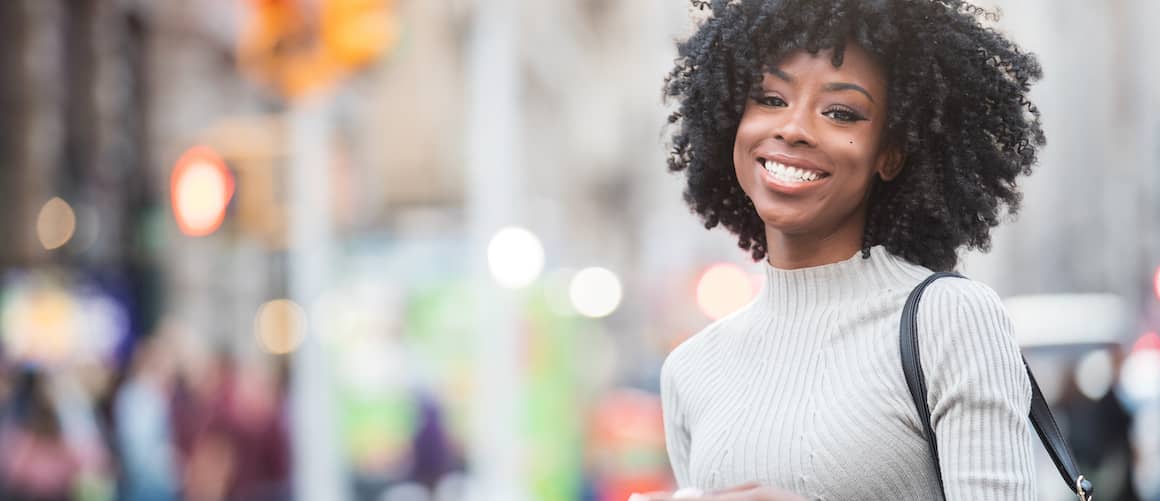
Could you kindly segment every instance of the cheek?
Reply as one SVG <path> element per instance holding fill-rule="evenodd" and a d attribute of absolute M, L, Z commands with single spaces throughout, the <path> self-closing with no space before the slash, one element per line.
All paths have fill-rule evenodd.
<path fill-rule="evenodd" d="M 753 169 L 747 168 L 748 161 L 744 157 L 743 153 L 739 154 L 737 149 L 735 148 L 733 160 L 733 172 L 739 185 L 747 195 L 751 194 L 751 187 L 755 182 L 756 177 Z"/>
<path fill-rule="evenodd" d="M 735 161 L 740 159 L 745 153 L 751 143 L 747 130 L 745 122 L 744 121 L 738 126 L 733 145 L 733 157 Z"/>
<path fill-rule="evenodd" d="M 732 158 L 734 171 L 743 189 L 748 193 L 748 184 L 754 177 L 753 169 L 749 168 L 751 161 L 749 153 L 755 143 L 752 136 L 754 127 L 751 121 L 747 121 L 743 118 L 740 124 L 739 124 L 733 145 Z"/>
<path fill-rule="evenodd" d="M 841 165 L 841 170 L 847 173 L 835 189 L 835 193 L 842 199 L 854 203 L 862 199 L 871 186 L 876 173 L 877 148 L 871 147 L 874 143 L 865 137 L 848 136 L 837 142 L 838 148 L 831 150 L 835 163 Z"/>
<path fill-rule="evenodd" d="M 838 142 L 839 149 L 835 153 L 843 159 L 845 164 L 849 165 L 858 171 L 873 171 L 877 160 L 878 151 L 873 140 L 859 136 L 849 136 Z"/>

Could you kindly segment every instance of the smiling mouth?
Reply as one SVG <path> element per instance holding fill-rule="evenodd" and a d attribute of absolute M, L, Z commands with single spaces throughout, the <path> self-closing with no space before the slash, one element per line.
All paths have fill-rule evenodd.
<path fill-rule="evenodd" d="M 785 165 L 775 161 L 762 158 L 758 158 L 758 161 L 769 174 L 781 181 L 791 183 L 806 183 L 816 181 L 829 176 L 829 174 L 823 171 L 808 169 L 802 169 L 795 167 Z"/>

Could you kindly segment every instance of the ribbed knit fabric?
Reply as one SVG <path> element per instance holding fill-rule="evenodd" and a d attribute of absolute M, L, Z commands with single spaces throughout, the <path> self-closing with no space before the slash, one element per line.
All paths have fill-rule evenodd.
<path fill-rule="evenodd" d="M 668 357 L 661 372 L 667 450 L 679 486 L 718 489 L 753 481 L 790 490 L 814 500 L 936 500 L 942 497 L 917 412 L 906 388 L 899 355 L 899 319 L 907 294 L 932 272 L 874 247 L 868 260 L 858 254 L 845 261 L 811 268 L 784 270 L 765 265 L 767 281 L 757 298 L 743 309 L 716 322 L 678 346 Z M 997 295 L 982 283 L 950 277 L 933 283 L 924 293 L 918 312 L 918 337 L 948 500 L 1031 501 L 1035 499 L 1034 464 L 1029 414 L 1031 390 L 1009 320 Z"/>

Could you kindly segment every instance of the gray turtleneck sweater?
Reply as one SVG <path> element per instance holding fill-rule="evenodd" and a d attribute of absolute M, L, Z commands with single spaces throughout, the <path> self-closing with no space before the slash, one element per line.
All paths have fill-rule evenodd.
<path fill-rule="evenodd" d="M 743 309 L 716 322 L 678 346 L 665 360 L 661 377 L 667 448 L 679 486 L 718 489 L 753 481 L 790 490 L 814 500 L 937 500 L 941 495 L 918 415 L 907 390 L 899 355 L 900 314 L 909 291 L 932 272 L 874 247 L 868 260 L 858 254 L 842 262 L 790 271 L 765 265 L 766 282 L 757 298 Z M 918 312 L 918 337 L 948 501 L 1030 501 L 1035 499 L 1034 464 L 1028 420 L 1031 390 L 1008 317 L 997 295 L 987 285 L 950 277 L 933 283 L 924 294 Z"/>

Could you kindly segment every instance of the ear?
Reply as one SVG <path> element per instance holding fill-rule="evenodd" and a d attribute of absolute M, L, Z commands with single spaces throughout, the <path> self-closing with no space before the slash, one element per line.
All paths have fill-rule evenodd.
<path fill-rule="evenodd" d="M 890 181 L 894 179 L 901 173 L 906 160 L 905 155 L 900 148 L 893 146 L 888 146 L 881 151 L 878 156 L 875 170 L 883 181 Z"/>

